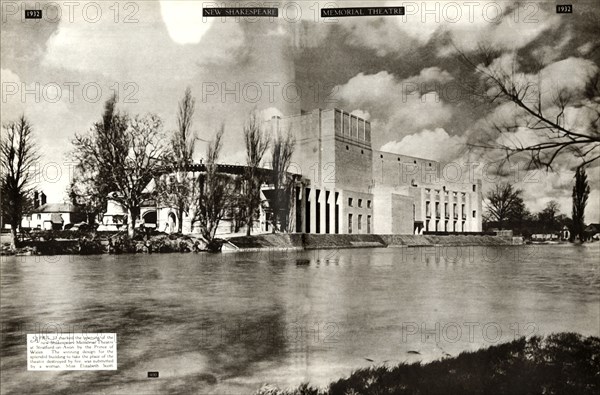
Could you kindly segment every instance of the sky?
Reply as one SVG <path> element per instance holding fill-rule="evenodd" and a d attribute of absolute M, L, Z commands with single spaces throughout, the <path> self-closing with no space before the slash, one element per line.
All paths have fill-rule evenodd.
<path fill-rule="evenodd" d="M 201 159 L 209 141 L 222 123 L 225 127 L 223 163 L 245 163 L 242 135 L 243 122 L 251 111 L 259 110 L 266 119 L 274 115 L 290 115 L 319 108 L 340 108 L 371 120 L 373 148 L 452 163 L 478 162 L 486 191 L 505 179 L 524 191 L 525 202 L 532 213 L 541 210 L 549 200 L 559 201 L 561 212 L 570 215 L 574 168 L 579 160 L 567 152 L 556 159 L 554 169 L 525 172 L 525 162 L 513 161 L 501 172 L 492 169 L 502 155 L 494 151 L 468 150 L 471 143 L 485 141 L 533 141 L 532 131 L 522 128 L 502 137 L 489 132 L 491 123 L 512 118 L 516 112 L 511 104 L 487 105 L 475 101 L 465 93 L 464 84 L 481 78 L 463 62 L 458 51 L 472 57 L 483 44 L 495 48 L 495 58 L 490 66 L 515 71 L 517 75 L 537 81 L 545 99 L 562 88 L 577 97 L 599 73 L 600 47 L 600 4 L 595 0 L 574 2 L 573 14 L 556 14 L 554 2 L 469 1 L 463 2 L 369 2 L 369 5 L 406 6 L 406 17 L 360 17 L 323 20 L 316 11 L 325 4 L 350 7 L 364 6 L 366 2 L 252 2 L 256 5 L 279 6 L 279 19 L 202 18 L 202 2 L 185 1 L 63 2 L 2 2 L 1 67 L 2 92 L 1 117 L 3 125 L 24 113 L 31 121 L 42 153 L 39 182 L 51 203 L 65 200 L 72 166 L 69 155 L 74 134 L 86 132 L 101 116 L 103 104 L 115 91 L 118 95 L 118 108 L 131 114 L 157 113 L 163 120 L 166 132 L 175 129 L 177 104 L 189 86 L 197 102 L 193 128 L 199 139 L 195 159 Z M 592 189 L 585 222 L 600 222 L 600 159 L 586 169 Z M 593 114 L 573 105 L 564 112 L 568 126 L 580 129 Z M 42 20 L 22 19 L 24 9 L 42 9 Z M 599 96 L 588 104 L 600 108 Z M 244 2 L 229 2 L 230 7 Z"/>

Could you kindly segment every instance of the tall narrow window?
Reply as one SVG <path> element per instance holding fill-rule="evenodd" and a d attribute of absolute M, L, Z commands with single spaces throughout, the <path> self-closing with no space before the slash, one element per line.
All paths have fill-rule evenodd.
<path fill-rule="evenodd" d="M 353 229 L 351 228 L 353 227 L 352 224 L 353 216 L 352 214 L 348 214 L 348 233 L 351 234 Z"/>

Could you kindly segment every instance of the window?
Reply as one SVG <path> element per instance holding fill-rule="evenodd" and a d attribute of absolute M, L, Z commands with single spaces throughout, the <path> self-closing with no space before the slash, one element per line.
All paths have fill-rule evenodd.
<path fill-rule="evenodd" d="M 383 155 L 379 155 L 381 156 L 379 157 L 383 159 Z"/>
<path fill-rule="evenodd" d="M 352 232 L 352 222 L 353 216 L 352 214 L 348 214 L 348 233 L 351 234 Z"/>
<path fill-rule="evenodd" d="M 358 207 L 361 208 L 362 208 L 362 199 L 358 199 Z"/>
<path fill-rule="evenodd" d="M 348 206 L 352 207 L 353 205 L 353 198 L 348 198 Z"/>
<path fill-rule="evenodd" d="M 426 222 L 425 231 L 427 231 L 428 233 L 429 229 L 430 220 L 427 220 Z"/>
<path fill-rule="evenodd" d="M 364 150 L 361 149 L 361 154 L 364 154 Z"/>
<path fill-rule="evenodd" d="M 37 214 L 37 219 L 40 220 L 41 220 L 41 214 Z"/>
<path fill-rule="evenodd" d="M 472 217 L 475 218 L 476 218 L 476 210 L 473 210 L 472 213 Z"/>
<path fill-rule="evenodd" d="M 400 161 L 401 160 L 398 156 L 397 160 Z"/>
<path fill-rule="evenodd" d="M 358 233 L 361 233 L 362 227 L 362 215 L 358 215 L 358 220 L 357 227 Z"/>
<path fill-rule="evenodd" d="M 430 207 L 430 202 L 428 201 L 426 201 L 425 206 L 426 216 L 429 217 L 431 216 Z"/>
<path fill-rule="evenodd" d="M 346 149 L 347 150 L 349 150 L 349 146 L 347 144 Z"/>
<path fill-rule="evenodd" d="M 367 217 L 367 233 L 370 234 L 371 232 L 371 217 L 369 214 Z"/>
<path fill-rule="evenodd" d="M 367 200 L 367 208 L 371 208 L 371 200 Z"/>
<path fill-rule="evenodd" d="M 473 192 L 476 192 L 476 184 L 473 184 L 472 188 Z"/>
<path fill-rule="evenodd" d="M 449 203 L 444 203 L 444 207 L 445 217 L 447 218 L 449 217 L 448 204 Z"/>
<path fill-rule="evenodd" d="M 439 202 L 436 202 L 435 205 L 435 211 L 436 217 L 440 217 L 440 206 Z M 436 229 L 437 231 L 437 226 Z"/>

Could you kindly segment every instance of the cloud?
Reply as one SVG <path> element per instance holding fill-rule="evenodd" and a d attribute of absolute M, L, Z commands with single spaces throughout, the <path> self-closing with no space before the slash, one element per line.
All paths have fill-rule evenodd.
<path fill-rule="evenodd" d="M 546 31 L 557 29 L 561 23 L 560 15 L 547 11 L 546 8 L 532 3 L 527 5 L 491 2 L 481 3 L 481 10 L 472 14 L 474 18 L 470 23 L 467 18 L 461 18 L 457 23 L 445 24 L 444 31 L 456 47 L 465 52 L 477 50 L 480 45 L 489 46 L 498 50 L 511 51 L 523 48 L 537 39 Z M 457 53 L 455 47 L 451 45 L 446 45 L 439 48 L 438 54 L 443 57 Z M 497 14 L 490 9 L 497 9 L 501 13 Z M 465 7 L 470 7 L 463 3 L 463 16 Z M 507 12 L 509 7 L 513 10 Z"/>
<path fill-rule="evenodd" d="M 443 162 L 448 162 L 458 157 L 465 150 L 466 139 L 461 136 L 451 136 L 442 128 L 437 128 L 433 130 L 426 129 L 417 133 L 405 136 L 399 141 L 391 141 L 383 145 L 380 150 L 405 155 L 415 156 Z"/>
<path fill-rule="evenodd" d="M 559 41 L 550 45 L 542 45 L 532 50 L 532 54 L 534 58 L 538 59 L 541 64 L 546 65 L 550 64 L 560 57 L 563 51 L 571 41 L 573 38 L 573 34 L 571 30 L 572 29 L 568 29 Z"/>
<path fill-rule="evenodd" d="M 422 87 L 426 90 L 432 83 L 449 81 L 452 77 L 445 71 L 435 67 L 423 69 L 419 74 L 400 81 L 393 75 L 385 71 L 367 75 L 362 72 L 353 77 L 346 83 L 336 87 L 337 97 L 348 108 L 359 108 L 364 112 L 368 113 L 374 129 L 379 131 L 373 135 L 373 145 L 376 147 L 391 140 L 399 140 L 404 136 L 428 128 L 442 126 L 449 121 L 452 116 L 452 107 L 441 100 L 436 92 L 420 93 Z"/>
<path fill-rule="evenodd" d="M 347 40 L 350 44 L 373 49 L 377 55 L 382 57 L 389 55 L 401 56 L 432 43 L 439 42 L 438 55 L 443 56 L 454 54 L 457 50 L 447 42 L 451 41 L 459 48 L 467 52 L 478 49 L 479 44 L 485 44 L 501 50 L 513 50 L 523 48 L 538 38 L 546 31 L 557 28 L 561 23 L 561 18 L 548 7 L 541 7 L 536 4 L 525 5 L 510 1 L 506 2 L 487 1 L 475 2 L 436 1 L 428 3 L 424 2 L 404 3 L 406 15 L 392 18 L 345 18 L 342 25 L 348 32 Z M 397 6 L 398 2 L 388 1 L 384 5 Z M 436 41 L 443 36 L 446 40 Z"/>
<path fill-rule="evenodd" d="M 201 17 L 194 21 L 195 9 L 201 3 L 187 2 L 165 3 L 139 2 L 139 11 L 136 15 L 137 23 L 114 23 L 113 18 L 102 18 L 95 23 L 77 20 L 72 23 L 65 19 L 61 20 L 57 30 L 48 40 L 46 52 L 42 62 L 44 66 L 59 69 L 64 69 L 107 76 L 145 81 L 188 79 L 195 74 L 199 66 L 211 63 L 233 61 L 238 50 L 243 47 L 244 35 L 239 23 L 232 21 L 225 23 L 204 23 Z M 212 45 L 202 45 L 207 39 Z M 188 7 L 192 7 L 189 13 L 184 12 Z M 183 8 L 182 12 L 177 12 L 177 7 Z"/>
<path fill-rule="evenodd" d="M 215 20 L 214 18 L 203 18 L 202 15 L 203 2 L 183 1 L 167 1 L 161 0 L 160 5 L 162 18 L 173 41 L 179 44 L 197 44 L 211 27 Z"/>
<path fill-rule="evenodd" d="M 354 109 L 356 110 L 351 111 L 351 114 L 356 116 L 365 120 L 370 120 L 370 116 L 371 117 L 369 112 L 358 109 Z"/>
<path fill-rule="evenodd" d="M 13 120 L 23 112 L 25 107 L 21 101 L 21 92 L 22 84 L 19 76 L 9 69 L 2 68 L 0 71 L 0 79 L 2 87 L 2 104 L 0 110 L 0 123 L 3 124 L 8 121 Z"/>
<path fill-rule="evenodd" d="M 274 117 L 283 117 L 284 115 L 278 108 L 272 107 L 270 107 L 260 111 L 263 121 L 267 121 Z"/>
<path fill-rule="evenodd" d="M 569 57 L 569 58 L 550 64 L 540 71 L 539 76 L 541 80 L 542 88 L 542 93 L 555 93 L 560 90 L 564 89 L 570 92 L 581 92 L 593 76 L 598 73 L 598 66 L 591 60 L 581 58 Z"/>

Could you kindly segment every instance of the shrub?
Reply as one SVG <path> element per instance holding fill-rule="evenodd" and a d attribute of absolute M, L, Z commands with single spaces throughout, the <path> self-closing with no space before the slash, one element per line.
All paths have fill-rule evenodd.
<path fill-rule="evenodd" d="M 455 357 L 435 361 L 422 365 L 418 363 L 409 364 L 403 363 L 393 367 L 379 366 L 357 370 L 348 377 L 334 382 L 325 390 L 318 390 L 304 384 L 293 390 L 281 390 L 271 386 L 263 386 L 257 394 L 289 395 L 298 394 L 328 394 L 332 395 L 361 394 L 573 394 L 600 394 L 600 337 L 587 337 L 574 333 L 559 333 L 544 337 L 535 336 L 528 339 L 522 338 L 473 352 L 464 352 Z"/>

